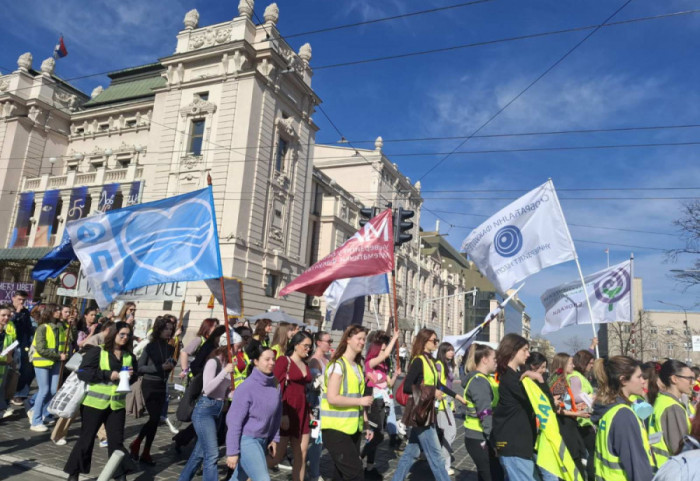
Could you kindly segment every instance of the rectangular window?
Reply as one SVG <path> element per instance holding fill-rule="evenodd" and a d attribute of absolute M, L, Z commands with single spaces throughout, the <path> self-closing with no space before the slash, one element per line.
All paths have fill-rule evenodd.
<path fill-rule="evenodd" d="M 202 156 L 202 148 L 204 132 L 205 120 L 193 120 L 190 138 L 190 142 L 188 151 L 191 155 L 198 156 Z"/>
<path fill-rule="evenodd" d="M 275 160 L 275 170 L 278 172 L 282 172 L 284 168 L 285 160 L 289 147 L 287 141 L 279 137 L 276 153 Z"/>
<path fill-rule="evenodd" d="M 128 119 L 127 121 L 126 119 L 125 127 L 127 128 L 131 128 L 136 127 L 137 123 L 136 119 Z"/>
<path fill-rule="evenodd" d="M 650 343 L 650 348 L 653 349 L 657 349 L 657 343 L 653 341 L 653 342 Z"/>
<path fill-rule="evenodd" d="M 673 335 L 673 329 L 671 328 L 667 328 L 666 330 L 666 334 L 669 335 Z"/>
<path fill-rule="evenodd" d="M 650 330 L 651 334 L 657 334 L 657 329 L 656 327 L 652 327 Z"/>
<path fill-rule="evenodd" d="M 666 346 L 668 351 L 672 351 L 673 349 L 673 343 L 668 342 Z"/>
<path fill-rule="evenodd" d="M 276 297 L 277 289 L 279 285 L 279 274 L 269 273 L 266 276 L 265 296 L 270 297 Z"/>
<path fill-rule="evenodd" d="M 209 96 L 209 92 L 208 91 L 206 92 L 201 92 L 197 94 L 196 94 L 199 98 L 200 100 L 204 101 L 208 101 Z"/>

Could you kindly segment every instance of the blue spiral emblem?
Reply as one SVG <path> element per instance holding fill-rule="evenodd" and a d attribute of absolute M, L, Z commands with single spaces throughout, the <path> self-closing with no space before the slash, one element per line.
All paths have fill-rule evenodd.
<path fill-rule="evenodd" d="M 523 243 L 522 233 L 516 226 L 505 226 L 497 231 L 494 237 L 495 251 L 503 257 L 511 257 L 517 254 L 521 250 Z"/>

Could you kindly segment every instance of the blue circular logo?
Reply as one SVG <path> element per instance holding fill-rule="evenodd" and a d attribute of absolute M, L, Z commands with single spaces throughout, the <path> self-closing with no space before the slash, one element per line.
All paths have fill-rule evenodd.
<path fill-rule="evenodd" d="M 91 222 L 85 224 L 78 229 L 77 234 L 79 240 L 86 243 L 98 241 L 105 233 L 105 228 L 100 224 Z"/>
<path fill-rule="evenodd" d="M 497 231 L 494 238 L 495 249 L 497 253 L 503 257 L 511 257 L 517 254 L 521 250 L 523 242 L 521 231 L 516 226 L 505 226 Z"/>

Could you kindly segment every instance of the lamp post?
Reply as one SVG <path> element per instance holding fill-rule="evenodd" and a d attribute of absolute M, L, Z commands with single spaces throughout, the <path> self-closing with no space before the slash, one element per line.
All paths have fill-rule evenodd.
<path fill-rule="evenodd" d="M 688 323 L 687 308 L 683 306 L 676 304 L 663 301 L 657 299 L 657 302 L 674 307 L 680 308 L 684 313 L 684 319 L 683 323 L 685 327 L 685 331 L 686 341 L 685 340 L 686 348 L 686 362 L 690 357 L 690 351 L 692 343 L 692 338 Z"/>

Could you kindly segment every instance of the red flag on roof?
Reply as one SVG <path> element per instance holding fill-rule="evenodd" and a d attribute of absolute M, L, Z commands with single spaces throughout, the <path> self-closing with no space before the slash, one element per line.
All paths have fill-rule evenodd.
<path fill-rule="evenodd" d="M 63 36 L 61 35 L 59 39 L 59 43 L 55 46 L 54 53 L 54 58 L 62 58 L 66 56 L 67 56 L 68 52 L 64 43 Z"/>
<path fill-rule="evenodd" d="M 394 255 L 392 213 L 391 209 L 387 209 L 379 215 L 373 218 L 361 229 L 348 240 L 333 252 L 320 261 L 313 265 L 280 291 L 279 295 L 284 296 L 292 292 L 297 291 L 310 295 L 321 296 L 329 285 L 335 280 L 340 279 L 377 275 L 391 271 L 394 266 Z"/>

